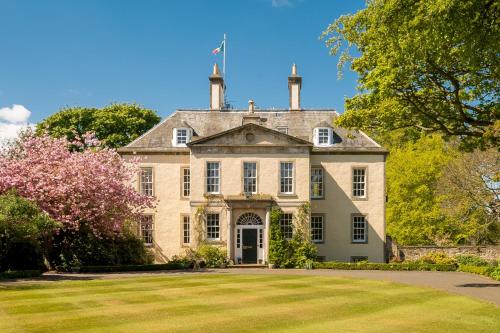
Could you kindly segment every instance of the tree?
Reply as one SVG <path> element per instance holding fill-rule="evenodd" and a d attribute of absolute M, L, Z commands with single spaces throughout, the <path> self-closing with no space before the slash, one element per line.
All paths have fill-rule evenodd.
<path fill-rule="evenodd" d="M 48 117 L 37 125 L 37 134 L 41 135 L 46 132 L 55 138 L 65 137 L 72 141 L 88 132 L 93 132 L 96 136 L 106 147 L 115 148 L 124 146 L 134 140 L 147 131 L 160 121 L 160 117 L 156 115 L 156 112 L 151 110 L 142 108 L 136 104 L 122 104 L 112 104 L 101 109 L 95 108 L 86 108 L 80 107 L 66 108 Z"/>
<path fill-rule="evenodd" d="M 26 199 L 21 197 L 13 190 L 12 190 L 0 196 L 0 272 L 10 269 L 37 269 L 43 266 L 43 253 L 41 243 L 45 237 L 49 236 L 59 225 L 44 212 L 34 203 Z"/>
<path fill-rule="evenodd" d="M 444 212 L 460 223 L 462 232 L 458 235 L 456 241 L 474 244 L 489 243 L 497 243 L 500 235 L 500 158 L 496 149 L 492 149 L 485 151 L 476 151 L 464 154 L 453 160 L 447 165 L 439 182 L 439 193 L 443 196 L 442 207 Z"/>
<path fill-rule="evenodd" d="M 455 243 L 455 237 L 460 231 L 456 223 L 441 210 L 441 197 L 437 194 L 436 185 L 447 163 L 455 156 L 456 152 L 437 135 L 432 136 L 423 136 L 415 142 L 409 142 L 393 148 L 387 159 L 387 190 L 388 200 L 386 208 L 387 233 L 400 244 L 405 245 L 435 244 L 442 245 Z"/>
<path fill-rule="evenodd" d="M 498 55 L 500 51 L 500 2 L 492 0 L 370 0 L 365 9 L 354 14 L 342 16 L 330 25 L 322 35 L 333 54 L 340 54 L 339 69 L 348 62 L 359 75 L 358 88 L 361 92 L 345 101 L 346 112 L 338 118 L 338 125 L 350 128 L 381 131 L 389 131 L 402 128 L 439 133 L 445 137 L 460 137 L 464 148 L 491 146 L 498 146 L 500 142 L 500 110 L 498 101 L 500 89 L 499 79 L 500 63 Z"/>
<path fill-rule="evenodd" d="M 97 236 L 119 232 L 126 220 L 138 218 L 138 214 L 145 208 L 153 206 L 152 198 L 140 194 L 132 186 L 132 181 L 137 178 L 138 169 L 136 164 L 125 162 L 114 150 L 100 147 L 98 141 L 88 135 L 83 139 L 84 145 L 79 142 L 71 143 L 64 137 L 56 139 L 46 135 L 37 136 L 32 133 L 22 135 L 20 140 L 0 152 L 0 195 L 14 188 L 19 195 L 34 202 L 55 220 L 62 223 L 63 230 L 78 230 L 83 224 Z M 71 152 L 67 147 L 72 144 L 80 145 L 81 152 Z M 83 145 L 91 146 L 83 149 Z"/>

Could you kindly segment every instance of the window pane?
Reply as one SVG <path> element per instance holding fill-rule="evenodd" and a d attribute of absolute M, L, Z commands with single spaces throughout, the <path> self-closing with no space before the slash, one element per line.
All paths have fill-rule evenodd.
<path fill-rule="evenodd" d="M 220 169 L 219 162 L 208 162 L 207 165 L 207 176 L 206 174 L 207 193 L 219 193 L 220 172 L 219 167 Z"/>
<path fill-rule="evenodd" d="M 244 190 L 245 193 L 256 193 L 257 191 L 257 167 L 255 162 L 244 162 L 243 174 Z"/>
<path fill-rule="evenodd" d="M 187 141 L 188 135 L 188 130 L 186 129 L 177 129 L 177 144 L 186 144 L 188 140 Z"/>
<path fill-rule="evenodd" d="M 312 215 L 311 218 L 311 240 L 314 242 L 323 242 L 324 224 L 324 217 L 321 215 Z"/>
<path fill-rule="evenodd" d="M 144 215 L 141 217 L 140 224 L 140 235 L 144 242 L 144 243 L 149 244 L 153 244 L 153 216 L 151 215 Z"/>
<path fill-rule="evenodd" d="M 352 241 L 355 242 L 366 242 L 366 222 L 365 217 L 360 215 L 355 215 L 357 216 L 353 216 L 352 227 Z"/>
<path fill-rule="evenodd" d="M 365 174 L 367 169 L 363 168 L 356 168 L 354 169 L 353 170 L 353 197 L 365 197 L 366 179 Z"/>
<path fill-rule="evenodd" d="M 285 213 L 281 215 L 280 220 L 280 227 L 283 237 L 288 240 L 292 238 L 293 234 L 293 214 L 289 213 Z"/>
<path fill-rule="evenodd" d="M 189 197 L 190 195 L 190 169 L 188 168 L 184 168 L 183 170 L 182 168 L 183 176 L 183 196 L 185 197 Z"/>
<path fill-rule="evenodd" d="M 185 244 L 189 244 L 190 242 L 190 217 L 188 216 L 183 216 L 183 243 Z"/>
<path fill-rule="evenodd" d="M 284 126 L 282 127 L 277 127 L 277 129 L 280 133 L 281 132 L 285 134 L 288 134 L 288 127 L 284 127 Z"/>
<path fill-rule="evenodd" d="M 140 190 L 141 194 L 149 196 L 153 196 L 153 172 L 152 168 L 147 167 L 149 168 L 141 168 L 140 177 Z"/>
<path fill-rule="evenodd" d="M 293 193 L 293 163 L 291 162 L 281 162 L 280 165 L 280 192 L 283 193 Z"/>
<path fill-rule="evenodd" d="M 318 131 L 318 144 L 329 144 L 330 140 L 329 139 L 329 129 L 327 128 L 319 128 Z"/>
<path fill-rule="evenodd" d="M 312 168 L 311 171 L 311 197 L 314 198 L 322 198 L 324 194 L 324 184 L 323 169 L 321 168 Z"/>
<path fill-rule="evenodd" d="M 206 220 L 207 226 L 207 239 L 210 240 L 219 240 L 219 227 L 219 214 L 207 214 L 207 222 Z"/>

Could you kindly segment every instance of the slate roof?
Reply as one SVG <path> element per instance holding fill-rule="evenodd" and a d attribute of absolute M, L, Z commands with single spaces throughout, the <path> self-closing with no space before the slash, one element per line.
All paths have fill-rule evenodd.
<path fill-rule="evenodd" d="M 335 126 L 333 122 L 338 115 L 334 110 L 311 110 L 293 111 L 269 109 L 265 110 L 260 109 L 251 114 L 246 110 L 224 110 L 220 111 L 200 110 L 178 110 L 140 137 L 125 147 L 119 149 L 119 152 L 176 152 L 189 151 L 189 148 L 172 147 L 173 128 L 188 127 L 193 129 L 193 141 L 242 126 L 246 123 L 254 123 L 275 130 L 279 127 L 288 127 L 288 135 L 313 143 L 313 128 L 328 126 L 333 127 L 334 137 L 334 144 L 330 147 L 321 148 L 317 147 L 313 148 L 313 152 L 357 151 L 364 152 L 368 151 L 382 153 L 386 152 L 382 147 L 362 132 L 349 130 Z"/>

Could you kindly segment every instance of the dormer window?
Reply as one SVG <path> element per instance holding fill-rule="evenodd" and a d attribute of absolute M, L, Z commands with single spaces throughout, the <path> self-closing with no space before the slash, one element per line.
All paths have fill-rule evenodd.
<path fill-rule="evenodd" d="M 332 128 L 328 127 L 320 127 L 314 129 L 314 145 L 317 146 L 331 146 L 333 143 L 333 132 Z"/>
<path fill-rule="evenodd" d="M 189 143 L 191 139 L 192 133 L 192 129 L 188 128 L 175 128 L 173 131 L 173 146 L 180 147 L 185 147 L 187 143 Z"/>

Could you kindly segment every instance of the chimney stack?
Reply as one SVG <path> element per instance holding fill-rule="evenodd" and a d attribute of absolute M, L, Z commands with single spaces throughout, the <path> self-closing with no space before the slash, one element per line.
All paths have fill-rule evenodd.
<path fill-rule="evenodd" d="M 210 86 L 210 111 L 219 111 L 223 108 L 224 104 L 224 81 L 223 77 L 220 73 L 218 65 L 214 64 L 212 75 L 209 76 Z"/>
<path fill-rule="evenodd" d="M 249 113 L 254 113 L 254 102 L 253 100 L 249 100 L 248 103 L 249 104 L 248 109 Z"/>
<path fill-rule="evenodd" d="M 295 64 L 294 65 L 293 63 L 291 76 L 288 77 L 289 99 L 290 111 L 300 111 L 300 93 L 302 81 L 302 77 L 297 75 L 297 68 Z"/>

